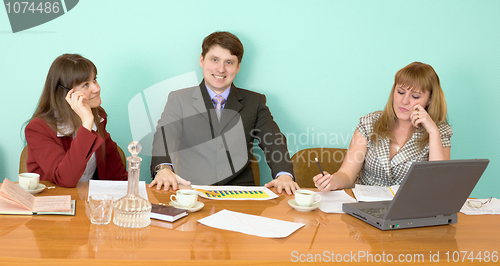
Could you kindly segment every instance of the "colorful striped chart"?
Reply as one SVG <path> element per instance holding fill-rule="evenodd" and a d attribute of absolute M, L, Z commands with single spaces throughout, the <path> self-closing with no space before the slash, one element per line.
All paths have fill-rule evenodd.
<path fill-rule="evenodd" d="M 262 191 L 253 191 L 233 190 L 210 190 L 208 191 L 213 193 L 202 193 L 208 198 L 236 198 L 241 199 L 246 198 L 244 199 L 251 198 L 270 198 L 267 194 Z M 216 195 L 212 194 L 216 192 Z"/>
<path fill-rule="evenodd" d="M 194 185 L 191 187 L 199 192 L 199 196 L 207 199 L 218 200 L 268 200 L 273 199 L 279 197 L 273 192 L 266 187 L 258 186 L 204 186 Z"/>

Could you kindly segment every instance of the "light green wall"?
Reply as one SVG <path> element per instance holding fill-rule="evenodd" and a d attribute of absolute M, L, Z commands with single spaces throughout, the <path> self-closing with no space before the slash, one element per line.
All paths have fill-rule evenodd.
<path fill-rule="evenodd" d="M 50 64 L 59 55 L 65 53 L 79 53 L 92 60 L 98 66 L 103 105 L 109 116 L 108 131 L 123 150 L 132 139 L 128 117 L 128 103 L 134 95 L 159 82 L 192 71 L 201 79 L 201 72 L 198 62 L 202 38 L 215 30 L 226 30 L 235 33 L 243 42 L 245 49 L 241 70 L 235 81 L 235 85 L 267 94 L 269 107 L 284 134 L 302 135 L 302 141 L 291 141 L 289 148 L 292 154 L 300 149 L 322 145 L 346 148 L 360 116 L 383 108 L 389 95 L 395 72 L 410 62 L 419 61 L 431 64 L 440 77 L 449 108 L 449 121 L 454 131 L 452 139 L 452 159 L 489 158 L 491 163 L 471 196 L 478 197 L 500 196 L 500 183 L 497 178 L 500 167 L 496 132 L 500 132 L 499 122 L 500 46 L 500 1 L 338 1 L 334 0 L 316 1 L 223 1 L 175 1 L 171 0 L 131 1 L 97 1 L 81 0 L 76 7 L 65 15 L 35 28 L 12 34 L 5 10 L 0 8 L 0 78 L 2 118 L 0 138 L 0 179 L 17 180 L 18 159 L 25 142 L 21 127 L 34 111 Z M 338 143 L 313 143 L 314 136 L 323 133 L 339 135 Z M 148 180 L 150 158 L 145 158 L 141 179 Z M 269 170 L 263 169 L 262 179 L 270 180 Z"/>

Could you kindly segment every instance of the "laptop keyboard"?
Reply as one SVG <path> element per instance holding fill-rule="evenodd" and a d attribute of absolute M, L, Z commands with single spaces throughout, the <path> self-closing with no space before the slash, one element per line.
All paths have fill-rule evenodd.
<path fill-rule="evenodd" d="M 383 207 L 379 208 L 365 208 L 359 209 L 362 211 L 377 218 L 383 218 L 387 210 L 387 207 Z"/>

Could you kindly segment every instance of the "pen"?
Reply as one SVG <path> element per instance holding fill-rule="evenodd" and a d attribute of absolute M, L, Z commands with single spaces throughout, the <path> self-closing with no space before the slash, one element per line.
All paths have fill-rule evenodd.
<path fill-rule="evenodd" d="M 395 194 L 391 187 L 389 187 L 390 190 L 393 195 L 394 197 L 395 195 Z"/>
<path fill-rule="evenodd" d="M 58 86 L 64 89 L 69 92 L 70 90 L 70 89 L 64 86 L 59 83 Z"/>
<path fill-rule="evenodd" d="M 324 173 L 320 164 L 317 157 L 316 156 L 315 161 L 316 161 L 322 175 L 324 176 Z"/>

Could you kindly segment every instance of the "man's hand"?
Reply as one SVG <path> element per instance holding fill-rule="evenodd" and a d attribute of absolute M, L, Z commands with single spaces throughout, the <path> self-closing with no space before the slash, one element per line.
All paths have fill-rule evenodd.
<path fill-rule="evenodd" d="M 162 170 L 158 172 L 154 179 L 149 185 L 149 187 L 154 187 L 152 186 L 156 185 L 156 189 L 159 190 L 163 187 L 164 187 L 163 191 L 168 191 L 171 186 L 174 191 L 178 189 L 178 184 L 185 185 L 189 185 L 192 183 L 191 182 L 184 179 L 179 176 L 171 171 L 170 169 L 162 169 Z"/>
<path fill-rule="evenodd" d="M 295 182 L 293 180 L 291 176 L 289 175 L 280 175 L 275 179 L 265 185 L 266 188 L 275 187 L 277 188 L 277 192 L 281 194 L 284 189 L 288 195 L 290 195 L 294 194 L 295 190 L 300 189 L 299 185 Z"/>

